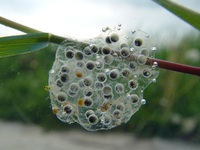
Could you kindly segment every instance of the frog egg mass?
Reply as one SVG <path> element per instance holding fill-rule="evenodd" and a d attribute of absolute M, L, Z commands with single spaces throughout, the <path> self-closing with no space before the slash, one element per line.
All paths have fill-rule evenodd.
<path fill-rule="evenodd" d="M 145 65 L 149 57 L 154 58 L 156 48 L 151 45 L 149 34 L 139 30 L 126 32 L 120 26 L 111 28 L 111 27 L 103 28 L 99 37 L 85 41 L 88 45 L 86 46 L 76 43 L 64 41 L 60 44 L 57 50 L 55 59 L 52 68 L 49 72 L 49 91 L 53 113 L 62 121 L 70 124 L 75 122 L 79 124 L 88 131 L 105 130 L 110 129 L 127 122 L 131 118 L 134 113 L 138 111 L 141 106 L 146 103 L 145 99 L 143 97 L 144 90 L 151 82 L 155 82 L 159 72 L 156 69 L 156 63 L 151 66 Z"/>

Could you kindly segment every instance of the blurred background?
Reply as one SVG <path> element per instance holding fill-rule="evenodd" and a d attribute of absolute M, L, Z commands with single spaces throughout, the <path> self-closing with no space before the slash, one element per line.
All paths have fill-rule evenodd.
<path fill-rule="evenodd" d="M 190 65 L 199 66 L 200 62 L 200 36 L 199 31 L 195 29 L 166 10 L 152 1 L 146 0 L 123 0 L 97 1 L 87 0 L 83 1 L 79 0 L 70 1 L 54 0 L 8 0 L 6 1 L 0 1 L 0 15 L 4 17 L 45 32 L 49 32 L 63 36 L 76 38 L 82 40 L 98 36 L 101 32 L 102 27 L 110 25 L 113 26 L 120 24 L 125 28 L 131 30 L 140 29 L 150 34 L 154 45 L 152 46 L 157 46 L 158 50 L 156 54 L 156 58 Z M 162 139 L 186 141 L 190 143 L 200 143 L 200 82 L 199 77 L 165 70 L 159 68 L 160 74 L 156 83 L 149 86 L 144 93 L 144 97 L 147 101 L 147 104 L 141 107 L 139 111 L 134 115 L 128 123 L 111 130 L 95 133 L 101 136 L 107 134 L 114 135 L 117 133 L 128 133 L 131 138 L 133 134 L 136 138 L 150 139 L 157 137 Z M 60 122 L 52 112 L 48 92 L 44 90 L 44 86 L 48 84 L 48 73 L 53 63 L 55 56 L 56 46 L 50 45 L 47 49 L 40 51 L 34 53 L 0 59 L 0 124 L 0 132 L 3 132 L 6 126 L 10 124 L 17 125 L 13 122 L 21 122 L 22 127 L 36 125 L 41 127 L 42 131 L 59 132 L 76 131 L 74 134 L 82 133 L 86 134 L 80 126 L 76 124 L 70 125 Z M 200 7 L 198 0 L 175 0 L 177 2 L 200 13 Z M 19 34 L 23 33 L 0 25 L 0 36 L 5 36 Z M 0 142 L 0 146 L 4 143 Z"/>

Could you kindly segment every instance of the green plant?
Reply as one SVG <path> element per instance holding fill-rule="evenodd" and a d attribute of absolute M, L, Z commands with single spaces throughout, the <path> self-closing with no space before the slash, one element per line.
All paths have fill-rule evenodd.
<path fill-rule="evenodd" d="M 153 0 L 153 1 L 162 6 L 180 18 L 194 27 L 199 30 L 200 30 L 200 14 L 190 9 L 184 7 L 170 0 Z"/>

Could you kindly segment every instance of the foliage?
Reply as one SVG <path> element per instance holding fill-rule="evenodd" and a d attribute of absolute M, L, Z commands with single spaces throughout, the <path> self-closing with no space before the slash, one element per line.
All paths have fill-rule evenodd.
<path fill-rule="evenodd" d="M 47 47 L 49 43 L 49 34 L 45 33 L 36 33 L 32 34 L 16 36 L 13 36 L 0 38 L 0 57 L 6 57 L 16 55 L 33 52 L 37 51 L 41 49 L 43 49 Z"/>
<path fill-rule="evenodd" d="M 200 30 L 200 14 L 194 11 L 180 5 L 173 2 L 174 1 L 166 0 L 152 0 L 155 2 L 159 4 L 168 10 L 172 13 L 179 17 L 199 30 Z"/>

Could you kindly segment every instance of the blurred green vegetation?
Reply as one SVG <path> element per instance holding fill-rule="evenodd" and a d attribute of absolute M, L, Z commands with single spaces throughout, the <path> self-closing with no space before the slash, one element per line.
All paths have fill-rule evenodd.
<path fill-rule="evenodd" d="M 160 74 L 157 80 L 156 84 L 152 84 L 144 91 L 144 97 L 147 101 L 147 104 L 141 107 L 139 111 L 133 116 L 129 122 L 114 129 L 111 131 L 118 131 L 131 132 L 141 137 L 149 137 L 156 136 L 168 138 L 178 138 L 196 142 L 200 141 L 200 82 L 199 77 L 170 71 L 161 69 L 159 69 Z M 0 120 L 19 121 L 26 123 L 32 123 L 41 125 L 46 129 L 55 129 L 53 130 L 63 129 L 68 130 L 72 128 L 77 128 L 81 129 L 83 128 L 76 124 L 70 125 L 66 124 L 58 120 L 52 112 L 48 92 L 44 90 L 44 86 L 48 84 L 48 71 L 50 70 L 55 57 L 55 51 L 49 50 L 53 48 L 48 46 L 48 49 L 41 51 L 24 55 L 5 58 L 0 59 Z M 185 36 L 181 43 L 176 46 L 169 46 L 160 48 L 156 55 L 157 58 L 196 66 L 200 65 L 200 60 L 193 59 L 192 54 L 196 52 L 200 53 L 200 41 L 199 43 L 200 37 L 196 38 Z M 197 49 L 199 51 L 191 50 L 192 49 Z"/>

